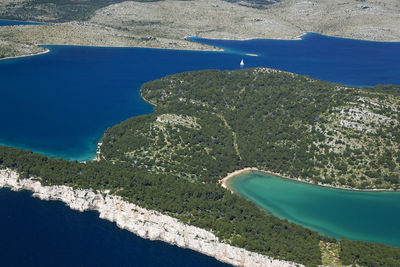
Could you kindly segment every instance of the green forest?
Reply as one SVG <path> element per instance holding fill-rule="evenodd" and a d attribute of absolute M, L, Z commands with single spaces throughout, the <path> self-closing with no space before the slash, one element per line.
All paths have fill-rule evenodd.
<path fill-rule="evenodd" d="M 100 160 L 84 163 L 51 158 L 27 151 L 0 146 L 0 165 L 18 171 L 22 177 L 39 177 L 44 185 L 61 185 L 99 190 L 107 189 L 131 202 L 177 218 L 186 223 L 212 231 L 224 242 L 279 259 L 284 259 L 311 266 L 322 264 L 320 242 L 340 244 L 338 259 L 344 264 L 358 264 L 364 266 L 400 266 L 400 248 L 364 242 L 356 242 L 347 240 L 337 241 L 300 226 L 270 215 L 250 202 L 222 188 L 217 182 L 228 173 L 241 168 L 252 166 L 313 182 L 364 188 L 397 188 L 399 181 L 399 137 L 398 116 L 399 88 L 394 86 L 379 86 L 372 88 L 359 89 L 315 80 L 308 77 L 269 69 L 246 69 L 234 71 L 222 71 L 211 70 L 181 73 L 144 84 L 141 92 L 145 99 L 156 105 L 155 113 L 129 119 L 107 130 L 102 141 Z M 383 176 L 375 175 L 369 166 L 376 161 Z M 350 159 L 358 164 L 344 166 Z M 360 114 L 366 114 L 364 119 Z"/>
<path fill-rule="evenodd" d="M 143 97 L 157 106 L 154 114 L 130 119 L 106 131 L 101 150 L 103 159 L 115 161 L 131 162 L 133 166 L 150 170 L 155 173 L 167 173 L 189 180 L 215 183 L 229 172 L 246 167 L 254 167 L 315 183 L 364 189 L 373 188 L 395 189 L 399 186 L 400 164 L 399 87 L 389 86 L 362 89 L 319 81 L 303 76 L 267 69 L 248 69 L 241 71 L 212 71 L 188 72 L 167 77 L 144 84 L 142 88 Z"/>

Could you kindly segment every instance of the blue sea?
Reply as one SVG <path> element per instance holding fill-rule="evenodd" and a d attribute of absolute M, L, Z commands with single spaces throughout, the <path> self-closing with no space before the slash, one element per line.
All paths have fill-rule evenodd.
<path fill-rule="evenodd" d="M 43 55 L 0 61 L 0 90 L 1 96 L 0 115 L 0 144 L 31 150 L 55 157 L 60 157 L 71 160 L 89 160 L 94 158 L 97 144 L 106 129 L 130 117 L 153 112 L 153 107 L 141 99 L 139 90 L 142 83 L 171 74 L 192 70 L 211 69 L 230 70 L 240 68 L 239 63 L 243 58 L 246 67 L 271 67 L 308 75 L 315 78 L 349 85 L 368 86 L 378 84 L 400 84 L 400 43 L 384 43 L 334 38 L 311 33 L 296 41 L 270 40 L 228 41 L 193 38 L 193 40 L 225 48 L 225 52 L 204 52 L 135 48 L 112 48 L 69 46 L 45 46 L 52 51 Z M 0 247 L 1 254 L 0 265 L 11 266 L 68 266 L 72 265 L 85 266 L 204 266 L 220 265 L 220 263 L 206 256 L 159 242 L 144 240 L 118 228 L 113 224 L 99 219 L 96 212 L 80 213 L 69 209 L 59 202 L 45 202 L 33 199 L 28 192 L 16 193 L 0 189 L 1 238 Z M 0 21 L 0 26 L 10 22 Z"/>
<path fill-rule="evenodd" d="M 246 67 L 265 66 L 311 76 L 311 77 L 327 81 L 341 83 L 348 85 L 361 86 L 372 86 L 378 84 L 393 84 L 400 85 L 400 42 L 378 42 L 339 38 L 326 36 L 314 33 L 308 33 L 299 40 L 270 40 L 260 39 L 244 41 L 218 40 L 214 40 L 198 38 L 190 38 L 191 40 L 223 48 L 228 53 L 239 55 L 253 54 L 259 56 L 253 57 L 245 57 Z"/>
<path fill-rule="evenodd" d="M 106 129 L 130 117 L 153 112 L 153 107 L 140 98 L 140 86 L 145 82 L 171 74 L 192 70 L 211 69 L 237 69 L 243 57 L 246 67 L 264 66 L 282 69 L 334 82 L 357 85 L 373 85 L 381 83 L 400 84 L 400 43 L 380 43 L 334 38 L 309 33 L 301 40 L 291 41 L 273 40 L 227 41 L 196 39 L 198 41 L 226 48 L 226 52 L 204 52 L 135 48 L 110 48 L 67 46 L 47 46 L 52 52 L 43 55 L 0 61 L 0 72 L 2 103 L 0 113 L 8 115 L 0 117 L 0 144 L 32 150 L 51 156 L 74 160 L 89 160 L 94 158 L 97 145 Z M 244 53 L 253 53 L 259 56 L 248 56 Z"/>
<path fill-rule="evenodd" d="M 241 57 L 222 53 L 148 49 L 138 48 L 111 48 L 63 46 L 47 46 L 52 51 L 47 54 L 25 58 L 12 59 L 0 62 L 0 79 L 2 83 L 2 102 L 0 112 L 7 115 L 0 118 L 1 131 L 0 136 L 0 144 L 33 150 L 51 156 L 75 160 L 89 160 L 94 158 L 97 145 L 106 129 L 130 117 L 153 112 L 153 106 L 145 102 L 140 96 L 140 87 L 144 82 L 179 72 L 211 68 L 234 69 Z"/>
<path fill-rule="evenodd" d="M 28 22 L 24 21 L 8 20 L 0 20 L 0 26 L 6 26 L 23 25 L 42 25 L 46 23 L 36 22 Z"/>
<path fill-rule="evenodd" d="M 14 192 L 3 188 L 0 192 L 0 266 L 55 266 L 59 267 L 82 266 L 186 266 L 194 267 L 213 266 L 228 266 L 212 258 L 188 249 L 184 249 L 162 242 L 143 239 L 125 230 L 120 229 L 113 223 L 98 218 L 98 213 L 93 211 L 83 213 L 72 210 L 61 202 L 51 201 L 42 201 L 32 197 L 30 191 Z"/>

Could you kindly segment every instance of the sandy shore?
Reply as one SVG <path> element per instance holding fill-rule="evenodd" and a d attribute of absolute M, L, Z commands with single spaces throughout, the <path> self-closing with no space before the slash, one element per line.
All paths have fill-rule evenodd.
<path fill-rule="evenodd" d="M 284 176 L 279 173 L 272 172 L 264 170 L 261 170 L 255 167 L 246 167 L 246 168 L 234 171 L 235 172 L 230 173 L 225 177 L 218 181 L 218 184 L 221 184 L 222 187 L 234 192 L 228 185 L 228 181 L 236 177 L 245 173 L 252 172 L 259 172 L 267 174 L 276 176 L 282 178 L 306 183 L 310 184 L 314 184 L 313 183 L 299 179 Z"/>
<path fill-rule="evenodd" d="M 286 179 L 298 182 L 300 182 L 312 185 L 331 188 L 336 189 L 354 191 L 377 192 L 383 192 L 387 191 L 389 192 L 393 192 L 396 190 L 390 189 L 360 189 L 342 186 L 335 186 L 333 185 L 320 183 L 316 184 L 314 182 L 305 180 L 303 179 L 290 177 L 283 175 L 279 173 L 263 170 L 261 170 L 255 167 L 245 167 L 247 168 L 240 169 L 228 174 L 223 178 L 218 181 L 218 185 L 219 184 L 224 188 L 229 190 L 233 193 L 235 192 L 229 187 L 228 182 L 229 180 L 234 178 L 245 173 L 252 172 L 259 172 L 279 177 L 280 178 Z"/>

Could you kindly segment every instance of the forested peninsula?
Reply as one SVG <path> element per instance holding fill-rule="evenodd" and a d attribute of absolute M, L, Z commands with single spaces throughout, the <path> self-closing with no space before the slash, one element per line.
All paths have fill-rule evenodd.
<path fill-rule="evenodd" d="M 0 146 L 0 167 L 19 171 L 21 178 L 40 177 L 43 185 L 65 185 L 70 187 L 103 191 L 109 189 L 111 194 L 120 196 L 126 201 L 176 218 L 185 223 L 211 231 L 223 242 L 278 259 L 292 261 L 310 266 L 336 264 L 371 266 L 398 266 L 400 262 L 400 248 L 364 242 L 340 241 L 320 235 L 303 227 L 272 216 L 261 210 L 252 203 L 221 187 L 217 182 L 229 173 L 247 167 L 255 167 L 316 184 L 324 184 L 351 188 L 396 190 L 399 185 L 400 150 L 399 117 L 400 88 L 395 86 L 379 86 L 368 88 L 355 88 L 316 80 L 309 77 L 265 68 L 230 71 L 210 70 L 177 74 L 144 84 L 142 88 L 142 95 L 148 101 L 156 105 L 155 113 L 129 119 L 107 130 L 102 141 L 98 161 L 82 163 L 50 158 L 27 151 Z"/>

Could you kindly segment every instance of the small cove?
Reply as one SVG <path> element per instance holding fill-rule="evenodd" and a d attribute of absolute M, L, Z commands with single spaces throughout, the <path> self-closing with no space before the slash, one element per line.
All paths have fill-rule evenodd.
<path fill-rule="evenodd" d="M 337 238 L 347 237 L 347 239 L 373 242 L 378 242 L 389 245 L 400 246 L 400 231 L 398 224 L 400 217 L 400 192 L 374 192 L 343 190 L 313 185 L 282 178 L 259 172 L 247 172 L 228 180 L 228 185 L 233 191 L 246 198 L 273 215 L 317 231 L 322 234 Z"/>

